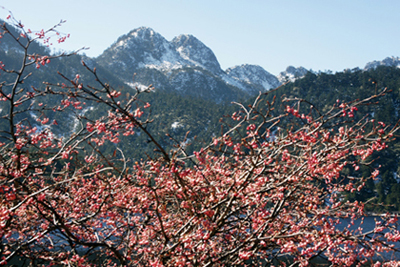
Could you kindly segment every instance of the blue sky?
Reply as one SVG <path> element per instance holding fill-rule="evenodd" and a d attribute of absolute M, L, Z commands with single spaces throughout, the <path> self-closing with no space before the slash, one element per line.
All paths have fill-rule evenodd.
<path fill-rule="evenodd" d="M 204 0 L 200 1 L 186 0 L 129 0 L 66 0 L 62 1 L 48 0 L 0 0 L 0 5 L 13 12 L 14 16 L 32 30 L 38 30 L 50 27 L 62 19 L 68 20 L 61 30 L 72 35 L 68 41 L 58 48 L 70 51 L 85 46 L 91 49 L 84 52 L 89 56 L 98 56 L 120 36 L 127 33 L 131 30 L 143 26 L 150 27 L 170 41 L 179 34 L 192 34 L 213 50 L 223 69 L 233 66 L 247 63 L 259 65 L 271 73 L 276 75 L 290 65 L 304 67 L 308 69 L 340 71 L 346 68 L 363 67 L 368 61 L 381 60 L 389 56 L 400 56 L 400 1 L 396 0 L 283 0 L 277 1 L 263 0 L 218 0 Z M 8 11 L 0 9 L 0 17 L 5 19 Z"/>

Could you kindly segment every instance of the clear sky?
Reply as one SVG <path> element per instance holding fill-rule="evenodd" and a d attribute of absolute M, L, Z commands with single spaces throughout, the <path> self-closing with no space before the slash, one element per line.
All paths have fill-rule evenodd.
<path fill-rule="evenodd" d="M 0 5 L 13 12 L 14 16 L 32 30 L 38 30 L 50 27 L 62 19 L 68 20 L 61 31 L 72 34 L 70 38 L 61 48 L 69 51 L 85 46 L 91 49 L 84 52 L 89 56 L 96 57 L 112 44 L 117 38 L 133 29 L 143 26 L 150 27 L 170 41 L 179 34 L 192 34 L 213 50 L 223 69 L 247 63 L 259 65 L 271 73 L 276 75 L 290 65 L 297 67 L 302 66 L 308 69 L 340 71 L 346 68 L 364 67 L 366 63 L 375 60 L 381 60 L 389 56 L 400 56 L 400 0 L 246 0 L 198 0 L 107 0 L 0 0 Z M 5 19 L 8 11 L 0 9 L 0 17 Z"/>

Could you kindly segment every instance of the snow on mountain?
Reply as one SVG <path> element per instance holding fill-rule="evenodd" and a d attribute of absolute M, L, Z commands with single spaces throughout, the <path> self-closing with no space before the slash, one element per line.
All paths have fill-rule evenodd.
<path fill-rule="evenodd" d="M 288 66 L 285 71 L 281 72 L 280 73 L 277 77 L 280 82 L 283 83 L 288 81 L 292 81 L 292 82 L 299 78 L 303 77 L 308 71 L 308 70 L 303 67 L 299 67 L 297 68 L 292 66 Z"/>
<path fill-rule="evenodd" d="M 142 89 L 151 84 L 158 90 L 174 91 L 184 95 L 206 98 L 217 102 L 238 100 L 252 96 L 280 85 L 280 80 L 259 66 L 245 64 L 240 66 L 236 66 L 223 71 L 213 51 L 194 36 L 186 34 L 180 35 L 169 41 L 149 27 L 142 27 L 134 30 L 122 36 L 95 60 L 105 67 L 111 69 L 121 79 L 127 83 Z M 289 67 L 286 71 L 280 74 L 291 79 L 302 76 L 308 71 L 303 68 Z M 131 79 L 136 72 L 134 80 Z"/>
<path fill-rule="evenodd" d="M 393 57 L 388 57 L 380 61 L 373 61 L 366 64 L 364 68 L 365 71 L 369 71 L 368 70 L 377 68 L 379 66 L 387 66 L 396 67 L 400 68 L 400 57 L 395 57 L 391 56 Z"/>
<path fill-rule="evenodd" d="M 191 35 L 186 34 L 182 34 L 172 40 L 172 44 L 174 44 L 176 49 L 179 53 L 181 57 L 191 62 L 194 66 L 198 66 L 210 71 L 214 73 L 218 73 L 222 72 L 220 65 L 216 57 L 210 48 L 205 45 L 195 37 Z"/>
<path fill-rule="evenodd" d="M 176 50 L 174 46 L 163 37 L 152 29 L 147 27 L 142 27 L 132 31 L 126 35 L 119 38 L 119 39 L 111 48 L 109 52 L 113 53 L 112 58 L 114 60 L 123 62 L 125 66 L 129 65 L 130 68 L 134 67 L 139 68 L 153 68 L 161 70 L 176 69 L 188 64 L 182 58 Z M 127 53 L 129 57 L 125 57 Z"/>
<path fill-rule="evenodd" d="M 268 72 L 261 67 L 257 65 L 242 64 L 244 65 L 229 68 L 225 71 L 228 75 L 238 81 L 244 82 L 250 85 L 260 86 L 266 91 L 279 86 L 280 84 L 279 80 L 273 75 Z"/>
<path fill-rule="evenodd" d="M 243 96 L 243 92 L 249 97 L 251 94 L 247 87 L 239 83 L 230 77 L 221 69 L 218 61 L 211 49 L 209 48 L 192 35 L 181 35 L 175 38 L 170 42 L 150 28 L 142 27 L 132 31 L 126 35 L 120 37 L 111 47 L 106 50 L 97 58 L 97 62 L 106 67 L 111 68 L 123 80 L 127 83 L 143 88 L 152 83 L 156 89 L 178 92 L 183 95 L 190 95 L 204 98 L 216 101 L 216 102 L 236 100 Z M 132 77 L 135 72 L 136 74 L 132 82 Z"/>

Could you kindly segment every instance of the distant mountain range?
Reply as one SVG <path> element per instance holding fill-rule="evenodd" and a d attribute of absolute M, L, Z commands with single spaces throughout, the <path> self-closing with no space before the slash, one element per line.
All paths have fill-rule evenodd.
<path fill-rule="evenodd" d="M 70 63 L 83 60 L 90 65 L 106 70 L 107 77 L 119 86 L 123 84 L 140 89 L 146 88 L 151 84 L 158 90 L 177 93 L 181 95 L 211 100 L 218 103 L 243 100 L 276 87 L 287 81 L 293 81 L 304 76 L 309 70 L 303 67 L 297 67 L 289 66 L 277 76 L 273 75 L 258 65 L 243 64 L 222 70 L 220 65 L 213 51 L 193 35 L 183 34 L 176 37 L 169 41 L 149 27 L 140 27 L 119 38 L 97 58 L 88 58 L 80 55 L 80 60 L 74 60 Z M 400 66 L 400 57 L 389 57 L 381 61 L 374 61 L 366 64 L 364 70 L 369 70 L 381 65 L 390 66 Z M 10 56 L 9 62 L 16 62 L 10 51 L 19 49 L 3 38 L 0 47 L 0 52 L 4 50 L 3 63 Z M 58 63 L 64 71 L 77 72 L 76 66 L 68 66 L 68 61 Z M 40 51 L 35 53 L 41 54 L 45 49 L 44 47 L 36 46 Z M 46 77 L 45 73 L 51 70 L 46 70 L 41 77 Z M 40 84 L 40 80 L 33 83 Z"/>
<path fill-rule="evenodd" d="M 81 61 L 92 68 L 96 67 L 97 73 L 103 83 L 107 83 L 129 97 L 134 86 L 141 90 L 152 84 L 156 87 L 156 94 L 141 94 L 138 103 L 152 103 L 149 112 L 153 122 L 148 124 L 148 130 L 157 134 L 158 141 L 168 151 L 175 148 L 175 140 L 185 140 L 189 154 L 208 144 L 216 133 L 226 130 L 219 120 L 236 111 L 238 107 L 226 102 L 237 101 L 247 104 L 251 103 L 252 97 L 260 92 L 265 92 L 287 81 L 292 81 L 273 93 L 262 95 L 263 99 L 271 103 L 276 99 L 282 99 L 286 96 L 297 97 L 316 104 L 316 110 L 327 111 L 336 100 L 349 101 L 360 99 L 375 93 L 380 88 L 390 88 L 390 92 L 386 94 L 378 104 L 361 106 L 358 116 L 368 116 L 374 120 L 396 125 L 400 112 L 400 57 L 391 57 L 367 63 L 363 69 L 357 68 L 336 73 L 312 72 L 302 67 L 289 66 L 276 77 L 260 66 L 245 64 L 222 70 L 218 61 L 212 50 L 192 35 L 181 35 L 169 41 L 150 28 L 142 27 L 123 35 L 97 58 L 90 58 L 83 55 L 75 55 L 52 59 L 50 64 L 37 67 L 33 64 L 26 69 L 26 74 L 33 73 L 21 86 L 27 91 L 46 88 L 43 81 L 53 84 L 60 84 L 67 81 L 56 72 L 58 71 L 69 79 L 74 79 L 78 73 L 83 84 L 101 88 L 95 77 L 82 66 Z M 363 192 L 355 192 L 352 197 L 358 200 L 376 199 L 374 203 L 396 204 L 392 210 L 400 211 L 400 190 L 399 167 L 400 143 L 396 143 L 370 163 L 381 167 L 380 181 L 369 184 Z M 36 98 L 23 102 L 21 108 L 25 106 L 28 111 L 17 115 L 17 120 L 25 120 L 40 131 L 45 129 L 37 120 L 44 114 L 52 121 L 56 120 L 58 124 L 49 126 L 58 138 L 73 134 L 80 126 L 74 115 L 83 116 L 94 120 L 107 115 L 108 106 L 100 105 L 95 101 L 87 101 L 84 109 L 76 110 L 72 107 L 62 112 L 54 112 L 50 109 L 46 114 L 35 109 Z M 20 69 L 24 54 L 22 48 L 8 35 L 4 35 L 0 42 L 0 60 L 10 72 L 0 74 L 3 93 L 8 91 L 15 80 L 15 74 L 10 71 Z M 142 159 L 144 155 L 153 153 L 155 148 L 145 135 L 138 132 L 134 135 L 124 138 L 119 145 L 111 143 L 106 148 L 113 152 L 118 145 L 130 159 Z M 4 104 L 0 106 L 0 132 L 6 135 L 10 126 L 8 118 L 10 110 Z M 41 105 L 51 107 L 63 99 L 56 94 L 49 94 L 40 98 Z M 51 53 L 50 49 L 33 42 L 28 54 L 46 55 Z M 286 110 L 284 105 L 277 104 L 274 109 L 275 114 L 284 114 Z M 370 166 L 364 168 L 363 176 L 367 177 Z M 9 27 L 15 36 L 19 36 L 17 30 Z M 370 210 L 380 211 L 377 205 Z"/>
<path fill-rule="evenodd" d="M 284 81 L 291 80 L 301 77 L 308 71 L 302 67 L 297 68 L 290 66 L 277 77 L 266 71 L 261 66 L 245 64 L 222 70 L 218 61 L 212 50 L 195 37 L 191 35 L 183 34 L 169 41 L 151 28 L 141 27 L 122 36 L 95 60 L 102 66 L 113 70 L 114 74 L 128 84 L 140 88 L 145 88 L 151 83 L 157 89 L 169 91 L 176 91 L 181 94 L 211 99 L 217 102 L 229 101 L 247 98 L 256 94 L 261 91 L 265 91 L 278 86 Z M 133 73 L 137 74 L 133 80 Z"/>
<path fill-rule="evenodd" d="M 289 66 L 276 77 L 258 65 L 245 64 L 222 70 L 218 61 L 212 50 L 192 35 L 182 34 L 169 41 L 149 27 L 140 27 L 122 36 L 95 60 L 105 68 L 112 69 L 114 74 L 127 84 L 140 88 L 146 88 L 150 83 L 157 89 L 178 92 L 183 95 L 187 95 L 209 99 L 219 102 L 243 99 L 277 87 L 284 82 L 291 81 L 302 77 L 309 71 L 303 67 L 297 67 Z M 367 63 L 365 70 L 381 65 L 400 66 L 400 60 L 397 56 L 382 60 Z M 136 73 L 134 79 L 132 73 Z"/>
<path fill-rule="evenodd" d="M 392 56 L 393 57 L 388 57 L 381 61 L 375 61 L 377 60 L 367 63 L 366 66 L 364 68 L 365 71 L 369 71 L 368 70 L 377 68 L 379 66 L 387 66 L 400 68 L 400 57 L 396 57 Z"/>

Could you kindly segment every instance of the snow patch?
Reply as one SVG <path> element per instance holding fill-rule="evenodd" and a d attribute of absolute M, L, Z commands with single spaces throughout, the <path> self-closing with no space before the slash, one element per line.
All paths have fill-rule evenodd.
<path fill-rule="evenodd" d="M 139 63 L 139 68 L 147 68 L 156 69 L 162 71 L 167 71 L 176 69 L 180 69 L 186 65 L 179 56 L 170 49 L 166 43 L 163 44 L 163 45 L 165 49 L 165 53 L 163 53 L 160 59 L 155 59 L 152 54 L 148 53 L 146 53 L 145 57 L 144 62 Z"/>
<path fill-rule="evenodd" d="M 282 83 L 289 82 L 287 81 L 293 82 L 298 79 L 304 77 L 308 71 L 308 70 L 303 67 L 298 67 L 288 66 L 285 71 L 281 72 L 277 77 L 280 82 Z"/>
<path fill-rule="evenodd" d="M 118 42 L 115 46 L 115 48 L 123 47 L 124 49 L 127 45 L 127 42 L 124 40 L 122 40 Z"/>
<path fill-rule="evenodd" d="M 240 83 L 240 80 L 236 78 L 228 76 L 228 75 L 224 73 L 225 74 L 220 75 L 220 78 L 226 82 L 228 84 L 237 87 L 242 90 L 244 91 L 248 91 L 248 89 Z"/>
<path fill-rule="evenodd" d="M 144 91 L 148 89 L 150 87 L 143 84 L 137 82 L 131 83 L 133 82 L 127 82 L 126 84 L 131 87 L 139 90 L 140 91 Z"/>
<path fill-rule="evenodd" d="M 180 128 L 183 127 L 183 124 L 179 123 L 181 122 L 175 121 L 177 122 L 173 122 L 171 125 L 171 128 L 174 129 Z"/>

